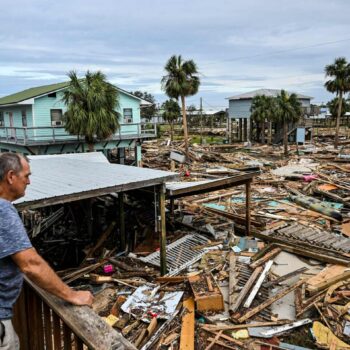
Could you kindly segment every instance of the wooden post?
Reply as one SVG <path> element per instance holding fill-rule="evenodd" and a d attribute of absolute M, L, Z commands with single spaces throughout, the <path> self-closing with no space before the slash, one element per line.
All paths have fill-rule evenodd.
<path fill-rule="evenodd" d="M 86 200 L 86 210 L 87 222 L 87 226 L 88 234 L 90 238 L 90 240 L 94 233 L 93 230 L 93 220 L 92 203 L 92 199 L 90 198 Z"/>
<path fill-rule="evenodd" d="M 242 118 L 239 118 L 239 141 L 242 142 L 243 140 L 243 122 Z"/>
<path fill-rule="evenodd" d="M 165 185 L 161 185 L 159 188 L 159 216 L 160 226 L 159 224 L 160 232 L 160 256 L 161 274 L 162 276 L 166 274 L 167 273 L 166 258 L 166 227 L 165 206 Z"/>
<path fill-rule="evenodd" d="M 141 167 L 142 165 L 142 157 L 141 148 L 141 144 L 136 144 L 134 148 L 135 158 L 136 165 L 137 167 Z"/>
<path fill-rule="evenodd" d="M 251 232 L 251 222 L 250 211 L 251 193 L 251 180 L 248 180 L 246 184 L 246 235 L 249 236 Z"/>
<path fill-rule="evenodd" d="M 121 147 L 123 148 L 118 148 L 118 160 L 119 164 L 120 164 L 124 165 L 125 163 L 125 147 Z"/>
<path fill-rule="evenodd" d="M 248 139 L 248 122 L 247 118 L 244 118 L 243 121 L 243 130 L 244 128 L 243 132 L 244 136 L 243 134 L 243 141 L 247 141 Z"/>
<path fill-rule="evenodd" d="M 119 194 L 118 192 L 119 210 L 119 221 L 120 237 L 121 249 L 123 252 L 126 248 L 126 243 L 125 224 L 124 205 L 124 194 L 125 193 L 121 192 Z"/>
<path fill-rule="evenodd" d="M 175 208 L 175 203 L 174 203 L 175 201 L 172 197 L 170 200 L 170 209 L 171 217 L 174 218 L 175 212 L 174 214 Z"/>

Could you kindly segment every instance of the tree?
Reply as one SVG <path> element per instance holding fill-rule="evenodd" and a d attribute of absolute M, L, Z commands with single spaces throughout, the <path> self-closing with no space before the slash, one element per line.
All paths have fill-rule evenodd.
<path fill-rule="evenodd" d="M 267 120 L 270 123 L 269 132 L 269 140 L 271 143 L 271 123 L 273 119 L 276 107 L 275 104 L 275 99 L 272 97 L 264 95 L 258 95 L 253 98 L 251 107 L 250 109 L 251 113 L 251 117 L 256 123 L 260 125 L 261 136 L 260 138 L 262 143 L 265 143 L 265 126 Z"/>
<path fill-rule="evenodd" d="M 72 134 L 84 136 L 90 151 L 93 151 L 95 139 L 102 140 L 107 138 L 116 132 L 119 127 L 119 114 L 116 110 L 119 106 L 118 95 L 118 91 L 116 87 L 106 81 L 106 77 L 102 72 L 98 71 L 94 73 L 88 71 L 83 79 L 78 78 L 76 72 L 72 71 L 68 74 L 70 80 L 70 84 L 64 92 L 63 100 L 67 106 L 67 110 L 64 115 L 65 126 L 65 130 Z"/>
<path fill-rule="evenodd" d="M 334 63 L 326 66 L 325 69 L 325 73 L 326 77 L 330 77 L 331 79 L 325 82 L 325 86 L 328 91 L 332 93 L 335 93 L 339 100 L 338 107 L 336 123 L 336 128 L 334 144 L 334 148 L 337 149 L 339 141 L 339 130 L 341 113 L 342 109 L 343 95 L 350 91 L 350 65 L 344 57 L 339 57 L 335 59 Z"/>
<path fill-rule="evenodd" d="M 327 103 L 327 107 L 328 107 L 332 117 L 337 118 L 339 106 L 339 100 L 338 96 Z M 342 100 L 341 107 L 341 112 L 340 116 L 341 118 L 344 117 L 345 113 L 349 111 L 350 111 L 350 106 L 348 101 L 343 98 Z"/>
<path fill-rule="evenodd" d="M 168 122 L 170 126 L 171 132 L 171 141 L 173 141 L 174 126 L 174 122 L 176 122 L 179 117 L 181 113 L 181 110 L 179 105 L 177 101 L 172 99 L 169 99 L 162 104 L 162 108 L 164 111 L 162 117 L 163 115 L 164 120 Z"/>
<path fill-rule="evenodd" d="M 146 101 L 151 103 L 151 105 L 143 106 L 141 108 L 140 114 L 141 118 L 145 118 L 149 121 L 150 119 L 156 115 L 157 108 L 156 107 L 156 102 L 155 97 L 151 94 L 145 91 L 146 92 L 139 91 L 135 91 L 130 93 Z"/>
<path fill-rule="evenodd" d="M 183 61 L 181 55 L 177 56 L 173 55 L 167 62 L 164 68 L 167 74 L 161 79 L 162 88 L 170 98 L 181 99 L 184 136 L 186 157 L 188 160 L 188 134 L 186 112 L 186 108 L 185 97 L 195 95 L 198 91 L 200 83 L 200 80 L 198 76 L 197 66 L 193 60 Z"/>
<path fill-rule="evenodd" d="M 302 113 L 301 103 L 298 99 L 295 93 L 289 95 L 285 90 L 281 90 L 280 94 L 276 97 L 277 113 L 278 118 L 283 124 L 283 132 L 284 154 L 286 156 L 288 156 L 288 123 L 294 123 L 298 121 Z"/>

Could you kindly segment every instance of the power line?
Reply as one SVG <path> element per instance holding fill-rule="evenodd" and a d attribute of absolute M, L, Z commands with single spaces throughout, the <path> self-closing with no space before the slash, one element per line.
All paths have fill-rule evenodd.
<path fill-rule="evenodd" d="M 277 51 L 273 52 L 260 54 L 243 56 L 231 58 L 221 60 L 217 60 L 214 62 L 210 62 L 206 64 L 217 64 L 217 62 L 229 62 L 244 59 L 249 59 L 253 58 L 266 56 L 266 57 L 270 56 L 277 55 L 288 52 L 300 50 L 328 45 L 331 45 L 337 43 L 343 42 L 350 41 L 350 38 L 345 38 L 347 39 L 344 39 L 333 41 L 324 42 L 311 45 L 294 48 Z"/>

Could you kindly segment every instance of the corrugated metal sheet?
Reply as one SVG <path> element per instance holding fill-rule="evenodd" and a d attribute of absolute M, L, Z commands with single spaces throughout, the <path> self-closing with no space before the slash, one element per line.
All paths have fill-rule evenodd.
<path fill-rule="evenodd" d="M 167 182 L 166 185 L 166 189 L 172 191 L 178 190 L 179 189 L 183 189 L 187 188 L 190 189 L 196 186 L 209 183 L 212 183 L 218 180 L 216 179 L 213 179 L 209 180 L 198 181 L 186 182 Z"/>
<path fill-rule="evenodd" d="M 42 155 L 28 156 L 31 162 L 33 160 L 46 159 L 52 159 L 59 158 L 72 159 L 86 161 L 92 162 L 105 163 L 109 164 L 108 160 L 102 152 L 91 152 L 87 153 L 72 153 L 68 154 L 48 155 Z"/>
<path fill-rule="evenodd" d="M 100 156 L 93 153 L 91 155 L 57 156 L 31 157 L 30 161 L 31 171 L 31 183 L 27 188 L 25 196 L 14 203 L 22 205 L 27 202 L 40 201 L 60 196 L 65 196 L 82 193 L 90 191 L 106 189 L 121 186 L 120 191 L 126 190 L 131 187 L 136 188 L 146 187 L 145 182 L 156 184 L 160 184 L 167 180 L 173 180 L 178 176 L 174 173 L 162 171 L 108 163 L 103 161 Z"/>

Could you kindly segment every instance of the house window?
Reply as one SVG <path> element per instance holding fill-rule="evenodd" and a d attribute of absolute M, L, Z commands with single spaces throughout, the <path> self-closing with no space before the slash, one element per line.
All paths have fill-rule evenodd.
<path fill-rule="evenodd" d="M 132 123 L 133 121 L 133 119 L 132 108 L 125 108 L 124 107 L 123 112 L 124 123 Z"/>
<path fill-rule="evenodd" d="M 62 116 L 63 116 L 62 109 L 51 109 L 51 125 L 54 126 L 59 126 L 63 125 Z"/>
<path fill-rule="evenodd" d="M 56 98 L 56 92 L 52 92 L 54 93 L 49 93 L 47 96 L 50 98 Z"/>
<path fill-rule="evenodd" d="M 0 113 L 0 127 L 4 126 L 4 114 L 1 110 Z"/>
<path fill-rule="evenodd" d="M 27 119 L 26 110 L 22 110 L 22 125 L 23 127 L 27 127 Z"/>

